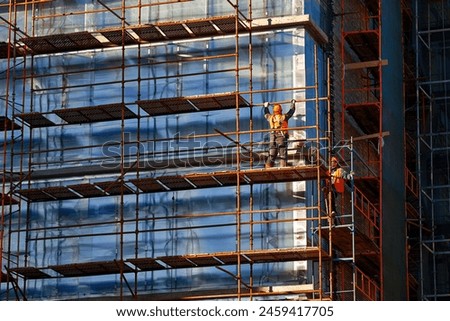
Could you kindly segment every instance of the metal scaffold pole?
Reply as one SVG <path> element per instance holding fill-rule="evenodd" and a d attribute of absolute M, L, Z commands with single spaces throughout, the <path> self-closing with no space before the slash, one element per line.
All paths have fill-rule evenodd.
<path fill-rule="evenodd" d="M 240 171 L 241 167 L 241 149 L 240 144 L 236 146 L 236 223 L 237 221 L 236 230 L 236 237 L 237 273 L 236 277 L 237 281 L 237 299 L 241 301 L 241 294 L 242 286 L 246 284 L 242 279 L 241 253 L 242 239 L 241 241 L 242 231 L 242 227 L 241 222 L 242 218 L 241 209 L 241 175 Z M 236 124 L 236 141 L 240 143 L 240 108 L 239 104 L 240 82 L 240 52 L 239 23 L 240 18 L 239 15 L 239 0 L 234 4 L 230 0 L 229 3 L 235 8 L 235 82 L 236 80 L 235 88 Z"/>
<path fill-rule="evenodd" d="M 356 286 L 357 282 L 356 275 L 356 254 L 355 231 L 355 205 L 354 207 L 355 201 L 354 184 L 352 181 L 351 188 L 351 227 L 350 227 L 352 234 L 352 257 L 353 283 L 352 281 L 353 287 L 353 300 L 355 301 L 357 300 L 356 291 Z M 354 173 L 354 166 L 353 143 L 353 137 L 351 137 L 350 140 L 349 151 L 350 149 L 350 173 Z"/>

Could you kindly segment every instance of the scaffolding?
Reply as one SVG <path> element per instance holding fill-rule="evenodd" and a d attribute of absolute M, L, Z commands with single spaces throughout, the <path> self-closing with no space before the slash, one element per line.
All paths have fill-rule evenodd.
<path fill-rule="evenodd" d="M 341 283 L 349 279 L 344 276 L 349 270 L 358 275 L 354 282 L 355 286 L 360 289 L 363 295 L 356 297 L 356 291 L 348 291 L 349 283 L 340 294 L 344 300 L 369 299 L 374 300 L 383 299 L 382 242 L 382 149 L 381 145 L 385 133 L 382 126 L 382 67 L 385 63 L 381 54 L 381 1 L 360 1 L 352 2 L 341 0 L 340 5 L 341 21 L 340 25 L 341 97 L 342 110 L 340 120 L 340 126 L 336 126 L 340 132 L 342 139 L 335 144 L 335 149 L 343 163 L 349 164 L 356 176 L 350 193 L 343 196 L 343 200 L 348 202 L 342 206 L 341 213 L 348 213 L 339 219 L 345 223 L 346 232 L 352 235 L 354 245 L 352 254 L 348 248 L 343 257 L 348 257 L 352 265 L 350 269 L 346 264 L 337 265 L 338 273 L 342 274 Z M 345 243 L 340 241 L 336 246 Z"/>
<path fill-rule="evenodd" d="M 268 9 L 250 1 L 221 1 L 219 15 L 209 12 L 201 18 L 174 19 L 190 0 L 140 2 L 136 1 L 97 2 L 73 7 L 59 7 L 58 1 L 18 1 L 0 7 L 9 17 L 1 22 L 9 31 L 8 41 L 0 45 L 0 57 L 6 61 L 3 124 L 2 226 L 2 273 L 0 277 L 3 299 L 78 299 L 70 287 L 86 287 L 97 279 L 105 289 L 86 290 L 83 299 L 105 299 L 198 300 L 203 299 L 382 300 L 381 198 L 381 108 L 380 1 L 362 2 L 357 19 L 342 0 L 341 9 L 342 109 L 341 124 L 333 123 L 335 100 L 332 93 L 334 71 L 324 48 L 330 40 L 309 15 L 260 14 Z M 264 168 L 268 132 L 259 111 L 265 100 L 284 104 L 296 99 L 296 125 L 290 127 L 289 167 Z M 262 70 L 253 59 L 274 44 L 281 46 L 290 41 L 305 50 L 314 64 L 306 66 L 305 81 L 284 82 L 275 77 L 256 88 Z M 340 200 L 340 215 L 334 220 L 324 205 L 323 184 L 327 181 L 329 158 L 334 153 L 358 176 Z M 294 59 L 291 67 L 296 80 L 301 63 Z M 354 30 L 349 21 L 363 25 Z M 330 134 L 340 131 L 341 141 Z M 372 45 L 361 50 L 361 41 Z M 276 196 L 281 203 L 269 201 Z"/>
<path fill-rule="evenodd" d="M 415 62 L 416 96 L 415 107 L 417 143 L 417 163 L 418 193 L 418 227 L 415 234 L 415 255 L 419 257 L 420 266 L 419 275 L 420 290 L 418 294 L 422 300 L 448 300 L 450 296 L 449 279 L 449 244 L 448 187 L 448 161 L 449 157 L 448 132 L 449 81 L 448 64 L 448 42 L 450 29 L 450 9 L 447 1 L 415 1 L 413 9 L 416 14 L 413 24 L 416 50 Z"/>

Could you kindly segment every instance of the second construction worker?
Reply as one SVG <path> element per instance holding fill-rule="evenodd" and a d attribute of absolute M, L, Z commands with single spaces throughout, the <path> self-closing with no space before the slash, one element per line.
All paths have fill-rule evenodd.
<path fill-rule="evenodd" d="M 295 99 L 292 99 L 290 109 L 285 115 L 282 111 L 282 106 L 279 104 L 274 104 L 273 109 L 273 114 L 270 113 L 269 108 L 269 103 L 267 102 L 264 103 L 264 113 L 265 117 L 269 123 L 271 129 L 270 133 L 269 152 L 269 156 L 264 166 L 267 168 L 273 167 L 276 160 L 278 156 L 280 158 L 279 165 L 283 167 L 287 166 L 287 148 L 289 135 L 288 130 L 288 121 L 293 115 L 295 111 Z"/>
<path fill-rule="evenodd" d="M 329 199 L 331 203 L 331 216 L 334 216 L 336 213 L 336 199 L 338 195 L 344 193 L 345 187 L 345 180 L 353 180 L 353 172 L 347 173 L 344 169 L 340 167 L 338 160 L 334 155 L 331 159 L 330 173 L 330 180 L 327 185 L 331 186 L 331 190 L 327 188 L 325 190 L 331 194 L 327 196 L 327 200 Z"/>

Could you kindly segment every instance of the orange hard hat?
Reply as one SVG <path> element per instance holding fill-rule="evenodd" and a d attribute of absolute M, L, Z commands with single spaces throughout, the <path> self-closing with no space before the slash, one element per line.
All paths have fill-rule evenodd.
<path fill-rule="evenodd" d="M 276 114 L 281 114 L 282 112 L 282 106 L 279 104 L 275 104 L 273 108 L 273 112 Z"/>

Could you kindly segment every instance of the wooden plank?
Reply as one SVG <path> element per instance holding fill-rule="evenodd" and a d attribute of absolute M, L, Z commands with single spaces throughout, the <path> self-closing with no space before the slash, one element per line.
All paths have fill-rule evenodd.
<path fill-rule="evenodd" d="M 365 61 L 361 62 L 349 63 L 345 64 L 345 69 L 347 70 L 351 70 L 367 68 L 372 68 L 380 66 L 378 65 L 384 66 L 388 65 L 388 60 L 386 59 L 383 59 L 379 60 Z"/>

